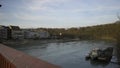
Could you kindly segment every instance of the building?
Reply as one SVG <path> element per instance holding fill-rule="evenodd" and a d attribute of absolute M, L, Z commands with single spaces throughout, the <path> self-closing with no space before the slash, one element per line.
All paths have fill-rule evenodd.
<path fill-rule="evenodd" d="M 50 36 L 49 32 L 42 30 L 38 32 L 39 34 L 39 38 L 45 39 L 43 38 L 49 38 Z"/>
<path fill-rule="evenodd" d="M 6 40 L 11 39 L 11 31 L 9 27 L 8 26 L 4 26 L 0 25 L 0 39 L 5 39 Z"/>
<path fill-rule="evenodd" d="M 20 29 L 19 26 L 9 26 L 9 27 L 11 31 L 11 38 L 14 39 L 24 39 L 24 34 L 23 30 Z"/>
<path fill-rule="evenodd" d="M 39 37 L 39 33 L 32 31 L 27 31 L 29 30 L 25 31 L 24 32 L 24 38 L 27 39 L 38 39 Z"/>
<path fill-rule="evenodd" d="M 50 34 L 46 31 L 33 31 L 27 30 L 25 31 L 24 32 L 24 38 L 27 39 L 42 39 L 49 38 Z"/>

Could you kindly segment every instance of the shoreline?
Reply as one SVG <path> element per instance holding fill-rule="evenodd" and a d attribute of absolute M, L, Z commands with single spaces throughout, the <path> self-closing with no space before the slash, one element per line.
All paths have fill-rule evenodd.
<path fill-rule="evenodd" d="M 4 40 L 3 39 L 2 44 L 9 45 L 11 45 L 24 44 L 30 43 L 31 41 L 40 42 L 40 41 L 43 42 L 56 41 L 54 42 L 64 41 L 68 42 L 69 41 L 79 41 L 79 39 L 40 39 L 36 40 L 32 39 L 25 39 L 21 40 Z"/>

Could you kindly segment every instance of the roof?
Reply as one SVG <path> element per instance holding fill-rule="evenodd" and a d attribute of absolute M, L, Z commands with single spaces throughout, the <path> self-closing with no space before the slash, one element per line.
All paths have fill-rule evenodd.
<path fill-rule="evenodd" d="M 9 27 L 8 26 L 4 26 L 0 25 L 0 29 L 9 29 Z"/>
<path fill-rule="evenodd" d="M 8 27 L 12 30 L 20 30 L 20 27 L 18 26 L 10 26 Z"/>

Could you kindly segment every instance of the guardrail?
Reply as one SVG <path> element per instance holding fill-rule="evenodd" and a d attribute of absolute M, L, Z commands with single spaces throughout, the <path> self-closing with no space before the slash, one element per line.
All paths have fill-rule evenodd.
<path fill-rule="evenodd" d="M 38 59 L 32 56 L 26 54 L 22 52 L 15 49 L 9 47 L 2 44 L 0 44 L 0 68 L 59 68 L 61 67 L 52 64 L 44 61 L 40 59 Z"/>

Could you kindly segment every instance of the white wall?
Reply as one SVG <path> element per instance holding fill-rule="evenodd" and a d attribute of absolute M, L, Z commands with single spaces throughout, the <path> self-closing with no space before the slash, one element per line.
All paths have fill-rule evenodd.
<path fill-rule="evenodd" d="M 30 39 L 38 38 L 39 39 L 44 38 L 48 38 L 50 36 L 48 32 L 44 31 L 39 32 L 29 31 L 25 31 L 24 33 L 26 34 L 24 34 L 25 38 Z"/>
<path fill-rule="evenodd" d="M 24 39 L 24 32 L 20 30 L 12 30 L 12 39 Z"/>

